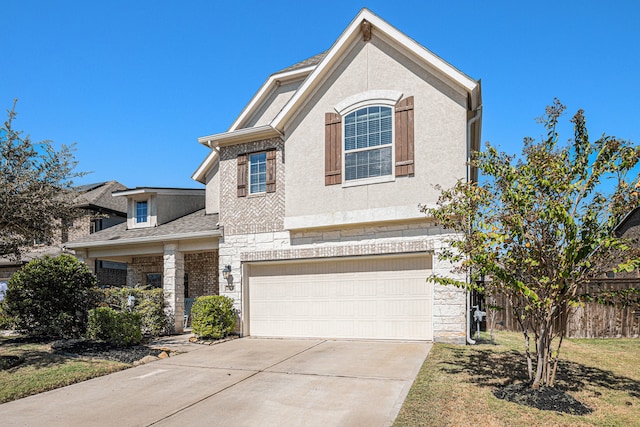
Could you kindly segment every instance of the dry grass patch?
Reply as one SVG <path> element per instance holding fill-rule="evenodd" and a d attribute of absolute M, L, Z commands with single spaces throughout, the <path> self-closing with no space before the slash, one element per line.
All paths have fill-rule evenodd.
<path fill-rule="evenodd" d="M 527 426 L 534 425 L 557 426 L 621 426 L 640 425 L 640 339 L 585 340 L 566 340 L 563 345 L 556 387 L 566 392 L 594 411 L 589 414 L 580 416 L 551 411 L 545 411 L 497 399 L 493 393 L 496 388 L 511 384 L 527 381 L 522 334 L 502 332 L 497 334 L 495 345 L 486 340 L 475 346 L 460 346 L 436 344 L 424 364 L 395 423 L 396 426 L 465 426 L 472 425 L 495 426 Z"/>
<path fill-rule="evenodd" d="M 132 366 L 124 363 L 103 360 L 71 357 L 53 353 L 50 344 L 32 342 L 14 338 L 0 338 L 0 403 L 7 402 L 61 387 L 124 369 Z"/>

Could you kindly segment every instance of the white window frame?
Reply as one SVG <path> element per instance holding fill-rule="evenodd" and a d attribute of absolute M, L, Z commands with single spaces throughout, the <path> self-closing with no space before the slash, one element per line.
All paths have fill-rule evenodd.
<path fill-rule="evenodd" d="M 149 223 L 150 211 L 150 206 L 148 198 L 143 200 L 136 200 L 134 203 L 134 222 L 138 225 L 146 225 Z M 146 213 L 145 220 L 143 221 L 139 221 L 138 216 L 138 205 L 143 203 L 146 205 Z"/>
<path fill-rule="evenodd" d="M 155 226 L 156 222 L 155 213 L 155 206 L 154 208 L 155 199 L 152 195 L 146 194 L 144 198 L 139 195 L 129 198 L 128 211 L 127 226 L 129 229 L 140 228 L 146 228 Z M 137 206 L 139 202 L 147 202 L 147 217 L 145 222 L 137 222 Z"/>
<path fill-rule="evenodd" d="M 267 180 L 267 154 L 266 150 L 261 152 L 252 153 L 247 155 L 248 159 L 247 160 L 247 178 L 248 190 L 247 195 L 257 195 L 266 194 Z M 252 191 L 253 175 L 251 172 L 252 160 L 253 156 L 258 156 L 263 154 L 264 158 L 265 171 L 264 174 L 264 190 L 255 192 Z M 260 184 L 260 182 L 257 183 Z"/>
<path fill-rule="evenodd" d="M 395 102 L 390 102 L 386 99 L 378 99 L 367 102 L 360 102 L 351 105 L 352 108 L 340 111 L 341 116 L 342 136 L 341 146 L 342 164 L 342 187 L 349 187 L 396 181 L 395 180 Z M 391 112 L 391 144 L 350 150 L 347 152 L 345 145 L 346 131 L 345 133 L 346 120 L 346 116 L 354 112 L 369 107 L 383 107 L 390 108 Z M 373 177 L 349 180 L 346 179 L 346 158 L 347 154 L 384 148 L 385 147 L 391 147 L 391 174 Z"/>

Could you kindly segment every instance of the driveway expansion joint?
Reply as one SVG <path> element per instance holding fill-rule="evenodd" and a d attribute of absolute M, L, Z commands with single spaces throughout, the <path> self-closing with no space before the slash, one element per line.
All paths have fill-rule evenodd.
<path fill-rule="evenodd" d="M 266 371 L 267 370 L 316 347 L 327 341 L 323 340 L 296 353 L 281 360 L 265 368 L 259 370 L 235 369 L 239 371 L 246 371 L 254 373 L 232 384 L 206 396 L 183 407 L 178 409 L 171 413 L 147 425 L 150 426 L 155 425 L 163 421 L 167 420 L 184 411 L 210 398 L 236 386 L 257 375 Z M 211 369 L 232 370 L 234 369 L 216 368 L 208 368 Z"/>

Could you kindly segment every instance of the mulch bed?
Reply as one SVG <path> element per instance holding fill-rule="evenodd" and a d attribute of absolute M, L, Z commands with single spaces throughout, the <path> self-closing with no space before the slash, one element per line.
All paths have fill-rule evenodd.
<path fill-rule="evenodd" d="M 60 340 L 52 342 L 51 347 L 54 353 L 69 356 L 74 356 L 96 358 L 116 361 L 126 363 L 133 363 L 147 356 L 158 356 L 163 350 L 140 345 L 128 347 L 114 347 L 108 343 L 91 341 L 80 339 L 69 339 L 65 340 Z"/>
<path fill-rule="evenodd" d="M 556 411 L 576 415 L 583 415 L 591 413 L 593 410 L 586 406 L 565 392 L 554 387 L 541 387 L 538 389 L 533 389 L 530 384 L 524 383 L 509 385 L 494 391 L 494 395 L 498 398 L 519 404 L 532 407 L 543 410 Z"/>

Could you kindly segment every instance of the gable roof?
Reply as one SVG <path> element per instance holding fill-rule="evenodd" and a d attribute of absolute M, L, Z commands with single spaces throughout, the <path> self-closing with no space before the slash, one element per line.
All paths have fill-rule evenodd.
<path fill-rule="evenodd" d="M 75 188 L 80 193 L 76 200 L 76 206 L 80 208 L 84 208 L 100 210 L 105 210 L 125 215 L 127 210 L 127 201 L 112 197 L 112 193 L 127 188 L 117 181 L 109 181 L 99 183 L 83 185 Z"/>
<path fill-rule="evenodd" d="M 339 65 L 342 60 L 354 47 L 355 41 L 362 37 L 363 23 L 367 29 L 421 66 L 428 69 L 448 85 L 466 93 L 470 102 L 469 109 L 473 111 L 481 107 L 481 95 L 480 82 L 469 77 L 364 7 L 353 20 L 329 50 L 288 67 L 271 75 L 234 122 L 228 131 L 198 138 L 199 142 L 212 148 L 230 144 L 249 141 L 253 139 L 282 136 L 287 123 L 293 119 L 324 79 L 328 75 Z M 246 119 L 259 108 L 276 86 L 283 82 L 305 78 L 293 95 L 284 106 L 267 125 L 250 128 L 240 128 Z M 192 177 L 201 182 L 207 169 L 202 169 L 207 164 L 212 165 L 217 157 L 211 153 Z M 474 146 L 479 144 L 479 131 L 473 139 L 478 139 Z"/>

